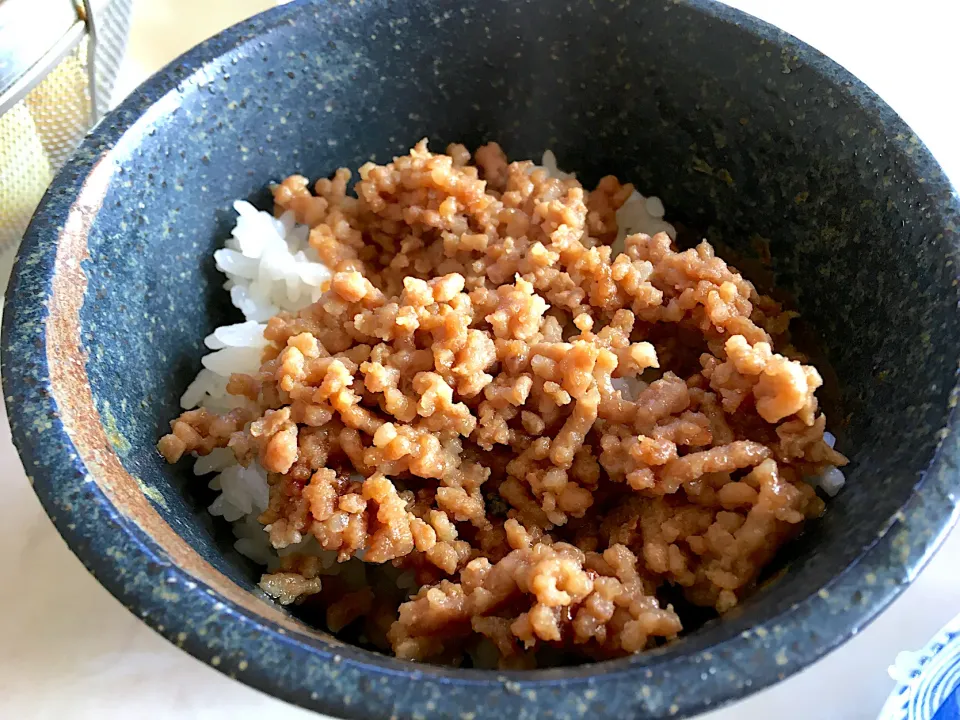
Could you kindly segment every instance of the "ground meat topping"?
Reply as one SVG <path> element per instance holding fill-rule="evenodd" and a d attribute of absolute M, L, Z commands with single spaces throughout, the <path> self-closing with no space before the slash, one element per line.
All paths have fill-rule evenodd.
<path fill-rule="evenodd" d="M 806 478 L 847 460 L 824 441 L 825 421 L 814 396 L 822 377 L 787 345 L 788 313 L 716 255 L 707 241 L 681 252 L 666 234 L 627 236 L 622 253 L 613 252 L 618 210 L 634 190 L 609 176 L 588 194 L 575 179 L 559 179 L 526 161 L 510 163 L 495 142 L 470 155 L 462 145 L 434 155 L 424 141 L 388 165 L 363 165 L 351 198 L 345 169 L 313 186 L 296 174 L 273 188 L 277 215 L 289 210 L 310 229 L 309 243 L 334 274 L 320 300 L 297 313 L 281 312 L 266 324 L 263 362 L 258 373 L 232 376 L 227 391 L 245 401 L 225 416 L 195 409 L 174 420 L 157 447 L 168 461 L 229 446 L 242 464 L 257 463 L 269 474 L 269 508 L 259 517 L 275 549 L 288 549 L 279 571 L 263 575 L 260 586 L 281 603 L 319 602 L 332 632 L 362 621 L 368 641 L 407 659 L 457 663 L 486 656 L 503 668 L 533 667 L 547 650 L 596 660 L 641 651 L 679 634 L 682 620 L 666 596 L 725 612 L 749 592 L 779 547 L 824 509 Z"/>

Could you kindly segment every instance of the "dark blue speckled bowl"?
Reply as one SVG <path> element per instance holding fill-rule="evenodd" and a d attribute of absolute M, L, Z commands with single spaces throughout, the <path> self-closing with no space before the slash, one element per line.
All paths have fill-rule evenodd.
<path fill-rule="evenodd" d="M 109 590 L 158 632 L 219 670 L 290 702 L 348 718 L 674 717 L 688 715 L 746 695 L 804 667 L 861 629 L 911 581 L 956 516 L 959 454 L 954 411 L 960 325 L 957 262 L 960 204 L 938 166 L 908 127 L 868 89 L 820 54 L 765 24 L 705 0 L 662 2 L 608 0 L 444 2 L 332 0 L 289 4 L 231 29 L 187 54 L 146 83 L 95 129 L 49 191 L 26 236 L 8 294 L 3 326 L 3 386 L 16 444 L 41 500 L 70 547 Z M 649 654 L 601 664 L 517 674 L 424 667 L 355 649 L 309 628 L 255 591 L 256 569 L 231 550 L 229 532 L 205 513 L 206 491 L 184 468 L 164 465 L 153 447 L 198 367 L 203 335 L 233 317 L 211 257 L 233 224 L 232 199 L 246 197 L 267 208 L 266 184 L 295 170 L 313 177 L 403 151 L 422 136 L 472 145 L 497 138 L 514 157 L 537 156 L 546 146 L 590 181 L 609 171 L 661 196 L 672 215 L 737 252 L 768 240 L 778 283 L 792 291 L 806 319 L 819 328 L 849 419 L 839 431 L 841 448 L 853 458 L 847 486 L 824 517 L 783 559 L 784 573 L 735 613 Z"/>

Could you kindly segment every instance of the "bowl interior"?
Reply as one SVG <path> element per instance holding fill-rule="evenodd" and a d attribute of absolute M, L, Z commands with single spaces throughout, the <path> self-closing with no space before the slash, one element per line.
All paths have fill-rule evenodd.
<path fill-rule="evenodd" d="M 798 60 L 790 41 L 774 42 L 684 3 L 487 3 L 445 10 L 435 3 L 405 3 L 402 14 L 376 3 L 305 5 L 286 12 L 282 21 L 252 26 L 248 41 L 234 42 L 202 69 L 186 64 L 171 69 L 180 82 L 122 135 L 104 160 L 111 165 L 100 206 L 88 229 L 87 289 L 79 317 L 93 399 L 113 448 L 159 514 L 207 561 L 243 588 L 253 590 L 259 571 L 233 550 L 230 530 L 205 512 L 213 495 L 184 462 L 171 468 L 158 456 L 154 445 L 178 410 L 178 398 L 199 369 L 203 337 L 218 325 L 242 319 L 231 307 L 211 257 L 233 226 L 232 201 L 241 197 L 269 210 L 267 185 L 295 171 L 314 178 L 373 159 L 382 163 L 427 136 L 436 150 L 455 140 L 472 147 L 496 139 L 512 158 L 534 158 L 553 148 L 563 169 L 578 172 L 588 186 L 610 173 L 663 200 L 671 218 L 739 256 L 754 257 L 758 247 L 769 247 L 776 284 L 791 294 L 839 381 L 838 413 L 829 418 L 840 449 L 851 458 L 846 488 L 780 563 L 787 571 L 743 606 L 742 615 L 750 623 L 776 617 L 838 576 L 872 544 L 908 498 L 931 460 L 948 417 L 956 358 L 958 292 L 933 188 L 910 159 L 917 138 L 889 136 L 887 111 L 847 82 L 832 83 L 831 69 Z M 715 641 L 743 627 L 724 620 L 709 631 Z"/>

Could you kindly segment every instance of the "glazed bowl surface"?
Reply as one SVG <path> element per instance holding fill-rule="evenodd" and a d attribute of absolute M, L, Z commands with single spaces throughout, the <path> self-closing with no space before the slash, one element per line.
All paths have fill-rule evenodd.
<path fill-rule="evenodd" d="M 704 0 L 444 3 L 374 0 L 295 2 L 236 26 L 191 51 L 150 79 L 97 127 L 47 192 L 22 245 L 3 311 L 2 377 L 13 437 L 38 496 L 69 546 L 106 588 L 166 638 L 228 675 L 303 707 L 348 718 L 683 717 L 744 696 L 805 667 L 859 631 L 911 581 L 956 518 L 959 451 L 954 414 L 960 324 L 957 262 L 960 204 L 947 179 L 918 138 L 879 98 L 844 70 L 790 36 L 741 13 Z M 168 467 L 154 448 L 199 366 L 203 339 L 215 326 L 238 321 L 211 256 L 229 234 L 238 197 L 269 210 L 268 185 L 295 171 L 314 178 L 402 153 L 423 136 L 434 144 L 500 142 L 512 158 L 537 157 L 548 147 L 589 185 L 610 172 L 661 198 L 673 218 L 739 256 L 769 246 L 775 283 L 789 291 L 838 379 L 838 446 L 851 458 L 845 489 L 778 561 L 773 580 L 735 611 L 656 651 L 593 665 L 507 673 L 416 665 L 354 648 L 308 626 L 257 591 L 258 569 L 234 551 L 228 526 L 205 511 L 213 496 L 184 463 Z"/>

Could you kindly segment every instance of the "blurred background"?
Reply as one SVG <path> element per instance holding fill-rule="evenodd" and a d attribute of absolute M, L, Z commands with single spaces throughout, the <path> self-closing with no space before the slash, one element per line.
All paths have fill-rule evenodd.
<path fill-rule="evenodd" d="M 230 680 L 166 643 L 124 610 L 73 558 L 40 508 L 11 443 L 8 425 L 0 408 L 0 562 L 6 571 L 5 592 L 0 594 L 0 718 L 248 720 L 286 720 L 316 718 Z M 194 45 L 222 29 L 281 2 L 274 0 L 0 0 L 0 223 L 0 287 L 4 286 L 18 239 L 50 178 L 98 114 L 130 93 L 152 73 Z M 954 0 L 924 0 L 885 4 L 861 0 L 727 0 L 732 5 L 782 27 L 837 60 L 884 97 L 931 148 L 951 177 L 960 178 L 960 147 L 955 128 L 960 109 L 956 80 L 960 57 L 955 36 L 960 18 L 960 4 Z M 900 650 L 920 647 L 960 609 L 960 535 L 955 534 L 899 601 L 847 645 L 799 675 L 730 708 L 704 716 L 703 720 L 765 720 L 770 717 L 873 720 L 893 685 L 886 671 Z M 94 18 L 98 36 L 93 64 L 77 32 L 85 32 L 87 14 Z M 25 81 L 16 74 L 23 64 L 46 71 Z"/>
<path fill-rule="evenodd" d="M 0 287 L 5 287 L 18 243 L 41 196 L 56 172 L 93 124 L 152 73 L 193 46 L 221 30 L 285 0 L 139 0 L 0 0 Z"/>
<path fill-rule="evenodd" d="M 290 0 L 133 0 L 132 21 L 127 53 L 116 83 L 114 98 L 122 99 L 153 72 L 198 43 L 225 28 L 273 6 L 286 4 Z"/>

